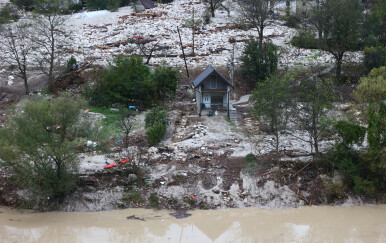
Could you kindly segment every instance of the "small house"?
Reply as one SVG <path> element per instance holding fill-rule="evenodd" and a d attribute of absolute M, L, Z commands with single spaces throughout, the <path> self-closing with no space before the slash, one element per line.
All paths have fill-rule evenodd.
<path fill-rule="evenodd" d="M 137 12 L 142 11 L 146 9 L 150 9 L 155 8 L 155 5 L 152 0 L 138 0 L 134 3 L 134 7 L 133 5 L 135 11 Z"/>
<path fill-rule="evenodd" d="M 234 86 L 222 75 L 214 68 L 210 65 L 206 70 L 201 73 L 193 82 L 194 90 L 195 88 L 197 106 L 199 115 L 210 115 L 217 111 L 226 111 L 229 117 L 229 112 L 230 106 L 229 102 L 231 89 L 234 89 Z"/>

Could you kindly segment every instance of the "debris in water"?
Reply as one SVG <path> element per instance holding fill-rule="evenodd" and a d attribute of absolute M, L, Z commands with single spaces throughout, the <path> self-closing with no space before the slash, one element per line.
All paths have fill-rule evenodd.
<path fill-rule="evenodd" d="M 132 219 L 137 220 L 146 221 L 144 220 L 146 219 L 137 217 L 134 215 L 129 216 L 127 218 L 128 220 Z"/>
<path fill-rule="evenodd" d="M 192 215 L 190 214 L 185 211 L 176 211 L 175 213 L 172 213 L 168 214 L 176 218 L 177 219 L 181 219 L 186 218 Z"/>

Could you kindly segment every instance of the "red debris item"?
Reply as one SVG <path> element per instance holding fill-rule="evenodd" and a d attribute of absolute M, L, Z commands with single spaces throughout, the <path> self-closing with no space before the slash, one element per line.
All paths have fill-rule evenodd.
<path fill-rule="evenodd" d="M 114 162 L 110 164 L 105 166 L 104 168 L 106 169 L 114 167 L 120 166 L 129 162 L 130 162 L 131 159 L 127 158 L 125 159 L 119 160 L 118 162 Z"/>
<path fill-rule="evenodd" d="M 117 165 L 115 162 L 110 164 L 105 166 L 104 169 L 113 168 L 111 167 L 116 167 Z"/>
<path fill-rule="evenodd" d="M 190 198 L 195 199 L 196 197 L 192 195 L 190 195 Z"/>
<path fill-rule="evenodd" d="M 143 36 L 133 36 L 133 38 L 141 39 L 145 39 L 144 38 Z"/>

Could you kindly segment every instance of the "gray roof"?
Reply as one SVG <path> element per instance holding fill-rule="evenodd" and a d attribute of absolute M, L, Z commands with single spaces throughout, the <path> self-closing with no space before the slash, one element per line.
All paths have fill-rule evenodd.
<path fill-rule="evenodd" d="M 140 0 L 140 1 L 142 4 L 146 9 L 150 9 L 155 7 L 154 2 L 153 4 L 152 0 Z"/>
<path fill-rule="evenodd" d="M 209 67 L 206 69 L 194 80 L 193 81 L 194 88 L 198 87 L 204 80 L 214 72 L 220 76 L 224 81 L 225 83 L 233 88 L 235 87 L 222 75 L 216 69 L 211 66 L 207 66 Z"/>

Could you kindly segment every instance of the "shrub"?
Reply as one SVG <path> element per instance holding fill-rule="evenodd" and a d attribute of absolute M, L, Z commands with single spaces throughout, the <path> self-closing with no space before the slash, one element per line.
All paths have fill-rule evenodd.
<path fill-rule="evenodd" d="M 102 10 L 107 9 L 108 3 L 109 5 L 109 0 L 86 0 L 87 6 L 88 9 L 91 10 Z"/>
<path fill-rule="evenodd" d="M 75 57 L 71 56 L 69 60 L 67 62 L 67 71 L 69 71 L 73 69 L 74 65 L 78 64 L 77 63 L 77 59 L 76 61 Z"/>
<path fill-rule="evenodd" d="M 336 201 L 334 200 L 339 199 L 341 198 L 343 193 L 346 189 L 343 183 L 341 182 L 334 182 L 330 179 L 326 179 L 324 182 L 325 191 L 327 198 L 328 201 L 331 202 Z"/>
<path fill-rule="evenodd" d="M 154 126 L 148 128 L 146 132 L 147 136 L 147 140 L 149 144 L 149 145 L 154 146 L 156 145 L 162 140 L 166 133 L 167 129 L 167 127 L 161 122 L 157 122 L 157 123 L 153 125 Z"/>
<path fill-rule="evenodd" d="M 2 24 L 9 23 L 13 21 L 17 21 L 20 17 L 17 12 L 17 9 L 16 9 L 9 4 L 7 4 L 1 9 L 0 10 L 0 24 Z"/>
<path fill-rule="evenodd" d="M 334 128 L 338 133 L 342 139 L 343 144 L 348 147 L 354 144 L 360 145 L 363 141 L 366 133 L 366 128 L 361 126 L 357 124 L 348 122 L 349 121 L 340 120 L 334 124 Z"/>
<path fill-rule="evenodd" d="M 10 1 L 18 7 L 18 8 L 27 10 L 27 11 L 35 9 L 34 8 L 35 4 L 35 0 L 12 0 Z"/>
<path fill-rule="evenodd" d="M 378 68 L 382 66 L 386 66 L 386 46 L 379 46 L 375 47 L 366 47 L 364 50 L 364 57 L 363 62 L 368 71 L 372 70 L 374 68 Z"/>
<path fill-rule="evenodd" d="M 262 51 L 259 49 L 259 40 L 250 39 L 246 44 L 241 59 L 242 63 L 241 68 L 243 76 L 251 81 L 250 85 L 254 87 L 256 83 L 265 80 L 270 74 L 274 73 L 277 69 L 278 59 L 277 51 L 278 47 L 271 42 L 264 43 Z"/>
<path fill-rule="evenodd" d="M 88 87 L 84 90 L 84 94 L 91 105 L 102 106 L 109 106 L 113 104 L 136 105 L 140 107 L 150 107 L 169 96 L 173 96 L 175 94 L 178 84 L 177 79 L 178 73 L 175 69 L 165 66 L 160 66 L 155 69 L 154 73 L 151 73 L 150 68 L 144 65 L 142 57 L 119 55 L 113 61 L 108 68 L 103 71 L 100 78 L 92 88 Z"/>
<path fill-rule="evenodd" d="M 141 194 L 139 192 L 135 191 L 131 191 L 130 194 L 125 197 L 122 198 L 123 201 L 129 202 L 140 203 L 144 203 L 145 201 L 141 196 Z"/>
<path fill-rule="evenodd" d="M 133 1 L 131 0 L 121 0 L 120 3 L 120 7 L 128 6 L 130 3 L 131 2 Z"/>
<path fill-rule="evenodd" d="M 363 194 L 368 196 L 372 196 L 374 194 L 375 190 L 375 188 L 373 182 L 370 181 L 357 176 L 357 177 L 354 178 L 354 191 L 358 194 Z"/>
<path fill-rule="evenodd" d="M 295 28 L 298 29 L 301 22 L 301 20 L 298 16 L 292 15 L 288 15 L 290 16 L 285 16 L 283 19 L 285 20 L 285 24 L 284 25 L 291 28 Z"/>
<path fill-rule="evenodd" d="M 317 49 L 320 47 L 318 43 L 318 39 L 316 39 L 316 37 L 315 33 L 310 30 L 302 30 L 298 32 L 298 34 L 291 39 L 291 44 L 296 47 L 300 48 L 313 49 Z"/>
<path fill-rule="evenodd" d="M 145 121 L 145 127 L 148 128 L 153 126 L 158 122 L 159 122 L 166 126 L 169 124 L 168 113 L 161 107 L 156 107 L 152 109 L 151 110 L 151 111 L 146 114 Z"/>
<path fill-rule="evenodd" d="M 177 79 L 179 72 L 175 69 L 168 67 L 164 65 L 159 65 L 161 66 L 156 67 L 155 71 L 153 75 L 153 82 L 156 88 L 157 94 L 159 100 L 165 100 L 165 99 L 167 95 L 172 96 L 174 96 L 178 85 L 178 81 Z"/>
<path fill-rule="evenodd" d="M 108 3 L 107 8 L 109 11 L 116 12 L 121 5 L 121 1 L 119 0 L 109 0 L 109 5 Z"/>
<path fill-rule="evenodd" d="M 158 207 L 159 204 L 158 197 L 157 193 L 153 193 L 150 195 L 149 202 L 150 206 L 153 207 Z"/>
<path fill-rule="evenodd" d="M 68 9 L 69 11 L 78 12 L 84 9 L 83 8 L 83 7 L 81 3 L 70 3 L 68 7 Z"/>
<path fill-rule="evenodd" d="M 203 22 L 205 25 L 210 24 L 211 18 L 212 16 L 210 12 L 211 11 L 205 10 L 202 15 L 202 18 Z"/>
<path fill-rule="evenodd" d="M 254 174 L 256 172 L 257 164 L 257 159 L 255 155 L 251 153 L 249 153 L 245 158 L 245 168 L 248 174 Z"/>
<path fill-rule="evenodd" d="M 150 69 L 141 62 L 143 62 L 142 58 L 134 56 L 130 57 L 121 55 L 116 57 L 106 70 L 103 73 L 101 78 L 94 87 L 85 93 L 86 97 L 92 105 L 103 106 L 108 106 L 115 103 L 118 103 L 126 105 L 132 105 L 133 103 L 143 103 L 147 104 L 148 99 L 154 99 L 154 86 L 152 83 Z"/>

